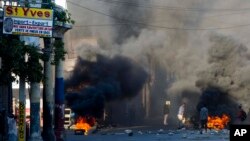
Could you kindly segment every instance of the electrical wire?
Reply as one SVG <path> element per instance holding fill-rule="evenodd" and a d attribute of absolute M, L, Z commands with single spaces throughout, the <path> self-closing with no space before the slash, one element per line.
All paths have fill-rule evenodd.
<path fill-rule="evenodd" d="M 214 12 L 223 11 L 221 12 L 228 11 L 243 11 L 250 10 L 250 8 L 233 9 L 227 8 L 229 9 L 224 9 L 208 8 L 188 8 L 182 7 L 166 6 L 155 5 L 149 4 L 151 5 L 145 5 L 132 2 L 121 1 L 117 0 L 96 0 L 99 1 L 107 3 L 123 5 L 134 7 L 146 8 L 155 9 L 168 10 L 189 11 L 207 11 Z"/>
<path fill-rule="evenodd" d="M 99 27 L 106 26 L 114 26 L 125 25 L 129 25 L 129 23 L 117 23 L 111 24 L 113 23 L 109 24 L 101 24 L 87 25 L 75 25 L 74 27 L 78 28 L 79 27 L 89 27 L 93 26 L 96 27 L 101 26 Z"/>
<path fill-rule="evenodd" d="M 141 25 L 153 28 L 157 28 L 171 30 L 216 30 L 231 29 L 243 27 L 250 26 L 250 24 L 246 24 L 230 26 L 226 27 L 219 27 L 203 28 L 187 28 L 175 27 L 171 27 L 155 25 L 145 23 L 141 22 L 134 21 L 122 18 L 121 18 L 108 14 L 98 11 L 83 6 L 78 4 L 71 1 L 66 1 L 69 3 L 76 6 L 92 12 L 106 16 L 120 21 L 123 22 L 125 22 L 121 24 L 134 25 Z M 92 25 L 79 25 L 76 27 L 82 27 L 95 26 L 96 25 Z M 110 26 L 114 25 L 115 24 L 110 24 Z M 104 26 L 102 25 L 97 25 L 96 26 Z M 106 24 L 105 26 L 107 26 Z"/>

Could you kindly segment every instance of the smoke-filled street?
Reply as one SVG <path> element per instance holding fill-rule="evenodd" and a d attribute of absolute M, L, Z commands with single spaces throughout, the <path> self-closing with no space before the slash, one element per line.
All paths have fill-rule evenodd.
<path fill-rule="evenodd" d="M 11 140 L 48 141 L 171 141 L 194 141 L 198 140 L 207 141 L 244 141 L 241 137 L 250 138 L 250 70 L 250 0 L 23 0 L 0 0 L 0 24 L 2 28 L 0 35 L 0 141 Z"/>
<path fill-rule="evenodd" d="M 249 114 L 249 100 L 249 60 L 248 26 L 240 27 L 234 25 L 243 25 L 237 21 L 241 21 L 246 24 L 248 20 L 239 12 L 249 5 L 249 1 L 241 1 L 231 0 L 226 3 L 222 1 L 209 1 L 189 0 L 185 1 L 161 0 L 127 0 L 126 2 L 113 0 L 68 0 L 68 8 L 76 22 L 74 27 L 66 37 L 65 41 L 71 53 L 71 61 L 66 61 L 66 106 L 72 109 L 79 116 L 90 116 L 94 118 L 106 120 L 111 124 L 128 125 L 159 124 L 163 123 L 163 107 L 166 101 L 170 101 L 169 115 L 168 120 L 177 124 L 176 116 L 180 105 L 186 102 L 185 117 L 189 124 L 199 121 L 199 111 L 206 104 L 210 118 L 226 115 L 229 123 L 236 123 L 239 104 Z M 235 7 L 236 3 L 240 7 Z"/>

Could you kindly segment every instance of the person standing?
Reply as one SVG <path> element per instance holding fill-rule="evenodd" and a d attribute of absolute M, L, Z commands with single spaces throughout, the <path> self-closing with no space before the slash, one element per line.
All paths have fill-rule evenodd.
<path fill-rule="evenodd" d="M 238 123 L 241 124 L 246 120 L 247 116 L 246 112 L 243 110 L 242 105 L 239 105 L 238 107 L 238 111 L 237 115 Z"/>
<path fill-rule="evenodd" d="M 203 106 L 200 110 L 200 122 L 201 126 L 199 127 L 201 127 L 200 131 L 201 135 L 203 133 L 203 129 L 205 129 L 205 132 L 207 132 L 207 128 L 208 116 L 208 110 L 206 106 L 207 105 L 203 105 Z"/>
<path fill-rule="evenodd" d="M 184 124 L 186 120 L 185 117 L 185 110 L 186 104 L 184 101 L 181 106 L 179 108 L 177 118 L 178 116 L 179 122 L 179 128 L 183 127 Z"/>
<path fill-rule="evenodd" d="M 69 124 L 68 129 L 70 129 L 72 125 L 74 125 L 76 121 L 76 116 L 74 112 L 71 112 L 70 115 L 70 126 Z"/>
<path fill-rule="evenodd" d="M 164 114 L 164 118 L 163 123 L 164 125 L 168 125 L 168 119 L 170 108 L 170 101 L 166 101 L 164 105 L 164 109 L 163 110 Z"/>

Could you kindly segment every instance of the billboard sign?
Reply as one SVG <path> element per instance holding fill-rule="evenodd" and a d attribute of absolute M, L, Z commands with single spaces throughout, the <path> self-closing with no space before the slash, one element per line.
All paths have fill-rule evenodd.
<path fill-rule="evenodd" d="M 53 10 L 49 9 L 33 8 L 24 7 L 10 6 L 5 6 L 4 9 L 3 31 L 4 34 L 22 35 L 29 36 L 48 37 L 52 37 L 53 19 Z"/>

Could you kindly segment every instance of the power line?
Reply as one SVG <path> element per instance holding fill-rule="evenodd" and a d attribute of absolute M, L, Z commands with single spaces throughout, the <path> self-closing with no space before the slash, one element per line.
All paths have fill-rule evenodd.
<path fill-rule="evenodd" d="M 106 26 L 116 26 L 125 25 L 129 25 L 129 23 L 113 23 L 115 24 L 111 23 L 112 24 L 100 24 L 86 25 L 79 25 L 73 26 L 77 28 L 86 27 L 93 27 L 91 26 L 96 27 L 101 26 L 99 27 Z"/>
<path fill-rule="evenodd" d="M 99 1 L 109 3 L 114 3 L 112 4 L 120 5 L 133 6 L 138 7 L 159 9 L 160 8 L 162 10 L 180 10 L 189 11 L 193 11 L 197 12 L 206 10 L 206 12 L 211 12 L 215 11 L 213 12 L 219 11 L 224 12 L 229 11 L 233 11 L 233 13 L 228 13 L 216 15 L 205 16 L 205 17 L 210 18 L 222 16 L 234 15 L 238 14 L 236 15 L 247 13 L 245 12 L 250 12 L 249 9 L 250 8 L 238 9 L 212 9 L 204 8 L 206 9 L 196 8 L 186 8 L 182 9 L 182 7 L 175 7 L 165 6 L 153 5 L 149 6 L 138 4 L 139 3 L 128 2 L 117 0 L 96 0 Z M 213 10 L 214 11 L 209 11 L 209 10 Z M 249 11 L 246 11 L 247 10 Z"/>
<path fill-rule="evenodd" d="M 155 25 L 145 23 L 141 22 L 132 21 L 127 19 L 121 18 L 108 14 L 98 11 L 91 9 L 75 3 L 71 1 L 68 1 L 68 3 L 72 3 L 71 4 L 84 9 L 96 13 L 109 17 L 114 19 L 119 20 L 126 23 L 122 23 L 125 25 L 141 25 L 153 28 L 158 28 L 170 30 L 215 30 L 232 29 L 242 27 L 250 26 L 250 24 L 237 25 L 225 27 L 219 27 L 203 28 L 186 28 L 174 27 L 170 27 Z M 84 27 L 91 26 L 95 26 L 95 25 L 83 25 L 81 26 L 76 26 L 79 27 Z M 110 24 L 110 26 L 111 26 L 115 24 Z M 100 26 L 101 25 L 97 25 L 96 26 Z"/>
<path fill-rule="evenodd" d="M 218 10 L 222 12 L 229 12 L 229 10 L 233 11 L 231 12 L 233 13 L 227 13 L 215 15 L 209 15 L 204 17 L 210 18 L 215 17 L 225 16 L 236 15 L 243 14 L 247 12 L 250 12 L 250 8 L 244 8 L 246 9 L 205 9 L 208 10 L 216 10 L 214 11 Z M 169 10 L 177 10 L 192 11 L 202 11 L 206 10 L 204 9 L 188 8 L 188 10 L 186 9 L 179 9 L 182 7 L 170 7 L 171 8 L 173 9 L 169 9 Z M 112 0 L 106 1 L 108 0 L 95 0 L 98 1 L 109 3 L 120 2 L 117 4 L 121 3 L 130 3 L 131 5 L 131 2 L 127 2 L 121 1 L 115 0 L 117 1 Z M 138 5 L 133 5 L 136 6 L 141 6 L 137 4 Z M 150 8 L 155 8 L 151 6 L 152 7 L 147 7 Z M 169 7 L 169 6 L 166 6 L 165 7 L 169 8 Z M 163 6 L 160 7 L 164 7 L 165 6 Z M 248 11 L 245 10 L 248 9 Z M 227 10 L 225 11 L 222 10 Z M 70 0 L 69 2 L 71 2 Z M 115 5 L 117 6 L 119 5 Z M 207 10 L 206 12 L 208 12 Z M 156 7 L 157 9 L 157 6 Z M 176 8 L 174 9 L 173 8 Z M 246 11 L 243 11 L 244 10 Z"/>
<path fill-rule="evenodd" d="M 224 9 L 208 8 L 188 8 L 182 7 L 166 6 L 155 5 L 149 4 L 151 5 L 145 5 L 132 2 L 121 1 L 117 0 L 98 0 L 96 1 L 106 2 L 104 3 L 120 4 L 133 7 L 147 8 L 152 9 L 170 10 L 176 10 L 180 11 L 178 10 L 185 11 L 207 11 L 214 12 L 223 11 L 221 12 L 228 11 L 243 11 L 250 10 L 250 8 L 234 9 Z"/>
<path fill-rule="evenodd" d="M 242 25 L 238 25 L 225 27 L 221 27 L 207 28 L 184 28 L 168 27 L 163 26 L 147 25 L 149 26 L 145 25 L 148 27 L 154 28 L 172 30 L 216 30 L 231 29 L 239 28 L 244 27 L 250 26 L 250 24 L 246 24 Z M 113 26 L 117 26 L 132 25 L 139 25 L 137 24 L 129 23 L 126 23 L 122 24 L 112 24 L 96 25 L 77 25 L 73 27 L 80 28 L 95 27 Z"/>

